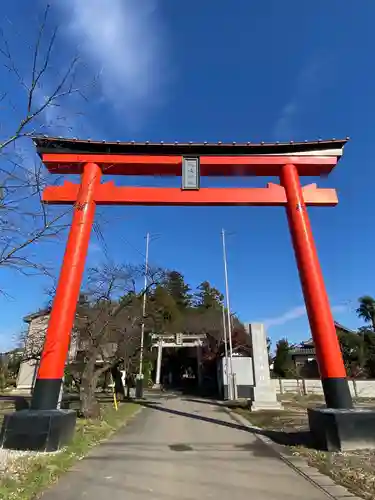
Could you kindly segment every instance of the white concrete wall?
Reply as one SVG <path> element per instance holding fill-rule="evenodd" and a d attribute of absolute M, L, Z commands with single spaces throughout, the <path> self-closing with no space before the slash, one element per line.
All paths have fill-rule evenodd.
<path fill-rule="evenodd" d="M 18 374 L 16 386 L 16 390 L 30 392 L 34 384 L 36 375 L 38 362 L 35 360 L 29 360 L 21 363 L 20 368 Z"/>
<path fill-rule="evenodd" d="M 248 357 L 233 357 L 233 370 L 236 375 L 236 381 L 237 385 L 243 385 L 245 386 L 254 384 L 253 375 L 252 362 L 252 358 Z M 224 367 L 225 365 L 225 358 L 224 361 Z"/>
<path fill-rule="evenodd" d="M 239 357 L 233 356 L 232 360 L 233 366 L 233 371 L 236 376 L 236 381 L 237 385 L 251 386 L 254 385 L 252 363 L 252 358 L 248 357 Z M 223 382 L 226 387 L 227 381 L 226 362 L 225 358 L 221 358 L 221 362 L 218 367 L 219 386 L 221 389 Z M 228 358 L 228 368 L 230 374 L 230 361 Z"/>
<path fill-rule="evenodd" d="M 298 393 L 302 395 L 311 395 L 315 394 L 319 395 L 323 395 L 322 385 L 320 379 L 271 379 L 271 382 L 274 386 L 278 394 L 291 393 Z M 348 380 L 351 395 L 357 397 L 375 398 L 375 380 L 364 380 L 360 379 L 356 380 Z"/>
<path fill-rule="evenodd" d="M 49 315 L 44 315 L 33 319 L 29 322 L 27 336 L 25 340 L 25 349 L 24 354 L 25 358 L 37 358 L 42 350 L 45 338 L 46 330 L 48 325 L 49 319 Z"/>

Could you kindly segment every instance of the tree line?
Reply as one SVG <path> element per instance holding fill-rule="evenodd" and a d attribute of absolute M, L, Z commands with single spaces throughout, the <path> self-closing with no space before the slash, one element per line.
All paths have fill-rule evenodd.
<path fill-rule="evenodd" d="M 363 320 L 366 323 L 356 331 L 348 331 L 337 326 L 336 329 L 347 373 L 349 377 L 368 378 L 375 378 L 375 299 L 371 296 L 366 295 L 359 298 L 356 313 L 359 319 Z M 275 355 L 273 359 L 273 370 L 274 376 L 282 378 L 294 378 L 301 375 L 292 358 L 291 352 L 296 346 L 292 344 L 285 337 L 277 342 L 276 347 Z M 313 365 L 310 373 L 317 373 L 316 362 L 310 362 Z"/>

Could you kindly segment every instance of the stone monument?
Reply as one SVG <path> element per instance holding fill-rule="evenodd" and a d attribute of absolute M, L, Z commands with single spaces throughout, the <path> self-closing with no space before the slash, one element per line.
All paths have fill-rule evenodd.
<path fill-rule="evenodd" d="M 253 354 L 253 373 L 254 385 L 251 392 L 251 411 L 264 410 L 277 410 L 281 409 L 281 405 L 277 399 L 275 387 L 271 382 L 267 346 L 267 340 L 264 325 L 260 323 L 248 323 L 245 327 L 250 336 Z"/>

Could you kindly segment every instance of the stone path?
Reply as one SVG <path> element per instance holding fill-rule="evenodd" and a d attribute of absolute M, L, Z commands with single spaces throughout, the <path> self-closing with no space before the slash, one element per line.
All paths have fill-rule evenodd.
<path fill-rule="evenodd" d="M 285 499 L 323 500 L 328 498 L 324 493 L 288 466 L 253 434 L 239 425 L 219 406 L 202 401 L 181 397 L 155 399 L 127 426 L 108 442 L 94 449 L 88 457 L 81 461 L 53 487 L 43 495 L 42 500 L 74 500 L 85 499 L 106 500 L 200 500 L 208 497 L 217 500 L 242 500 L 247 499 L 266 500 Z"/>

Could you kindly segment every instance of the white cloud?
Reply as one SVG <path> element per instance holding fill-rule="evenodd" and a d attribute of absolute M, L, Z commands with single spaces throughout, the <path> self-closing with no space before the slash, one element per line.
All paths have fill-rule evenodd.
<path fill-rule="evenodd" d="M 293 129 L 292 125 L 295 117 L 298 113 L 298 106 L 297 102 L 292 100 L 285 105 L 282 110 L 280 116 L 277 121 L 275 125 L 274 133 L 275 137 L 279 140 L 284 140 L 290 139 L 293 135 Z"/>
<path fill-rule="evenodd" d="M 276 140 L 289 140 L 293 138 L 294 133 L 298 116 L 311 106 L 311 102 L 314 97 L 318 96 L 327 82 L 328 64 L 328 60 L 314 60 L 304 67 L 297 76 L 291 99 L 282 107 L 280 115 L 275 124 L 273 133 Z"/>
<path fill-rule="evenodd" d="M 307 315 L 305 306 L 299 306 L 291 309 L 278 316 L 271 318 L 267 318 L 261 321 L 265 326 L 267 328 L 284 325 L 289 322 L 300 318 Z M 347 306 L 343 305 L 335 305 L 331 307 L 331 312 L 336 314 L 341 313 L 347 311 Z"/>
<path fill-rule="evenodd" d="M 33 130 L 35 134 L 47 134 L 58 136 L 71 136 L 97 138 L 101 135 L 96 124 L 92 124 L 85 116 L 89 103 L 84 100 L 80 94 L 73 91 L 51 101 L 44 109 L 33 124 Z M 59 75 L 54 75 L 54 77 L 46 76 L 39 86 L 35 89 L 33 98 L 34 108 L 39 109 L 43 107 L 47 101 L 49 101 L 57 85 L 61 83 L 61 79 Z M 61 90 L 67 91 L 68 84 Z M 80 82 L 86 86 L 88 82 Z M 80 83 L 78 83 L 76 88 L 80 88 Z"/>
<path fill-rule="evenodd" d="M 100 73 L 100 81 L 101 97 L 123 116 L 130 126 L 138 127 L 148 111 L 156 104 L 160 104 L 167 75 L 166 66 L 167 56 L 162 27 L 154 0 L 60 0 L 59 6 L 66 16 L 67 24 L 63 23 L 63 28 L 68 39 L 77 46 L 79 52 L 94 73 Z"/>
<path fill-rule="evenodd" d="M 103 252 L 102 248 L 99 244 L 92 241 L 91 240 L 88 249 L 87 259 L 90 264 L 93 265 L 97 263 L 101 260 Z"/>

